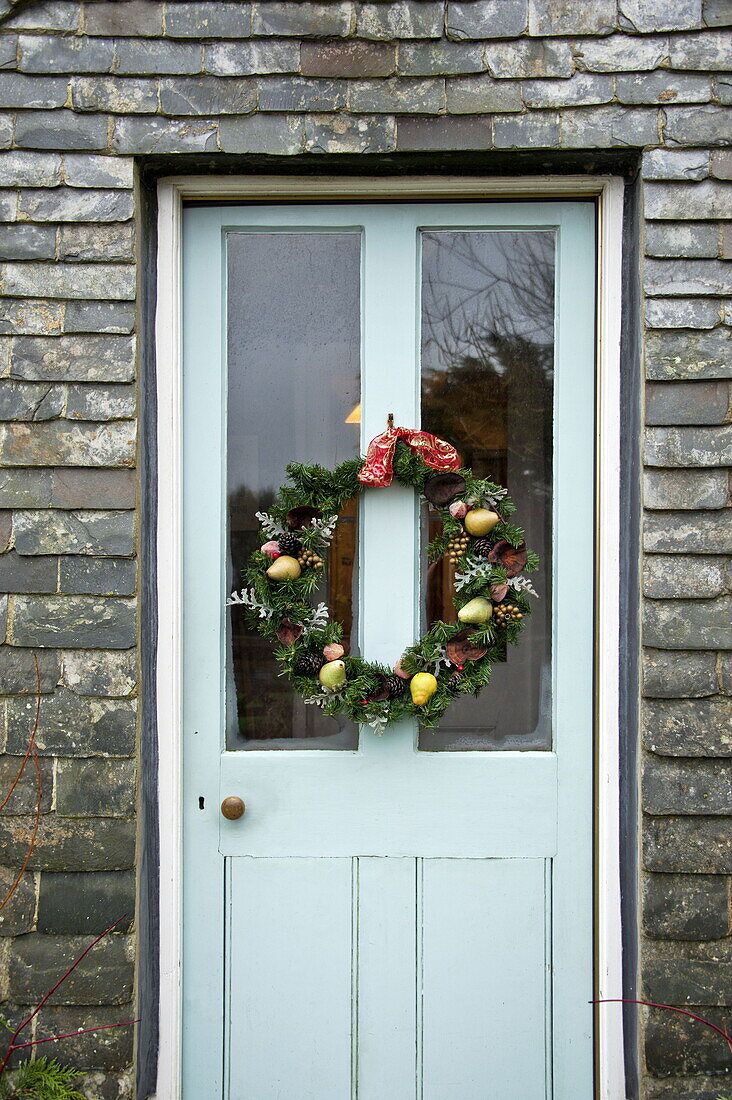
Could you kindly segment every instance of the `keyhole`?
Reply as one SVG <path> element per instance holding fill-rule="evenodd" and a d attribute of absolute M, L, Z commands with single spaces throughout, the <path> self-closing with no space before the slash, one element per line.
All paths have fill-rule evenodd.
<path fill-rule="evenodd" d="M 199 796 L 198 802 L 199 806 L 199 810 L 204 810 L 205 806 L 205 803 L 204 796 Z"/>

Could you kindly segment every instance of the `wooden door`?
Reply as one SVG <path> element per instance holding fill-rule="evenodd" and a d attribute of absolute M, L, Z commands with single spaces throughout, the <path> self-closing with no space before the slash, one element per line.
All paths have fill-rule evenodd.
<path fill-rule="evenodd" d="M 239 1100 L 540 1100 L 575 1100 L 592 1095 L 592 873 L 594 397 L 594 206 L 589 202 L 190 207 L 184 215 L 184 1007 L 184 1100 Z M 254 512 L 265 507 L 290 461 L 338 462 L 363 450 L 393 412 L 397 424 L 421 426 L 451 439 L 469 466 L 508 485 L 542 565 L 537 582 L 541 598 L 524 644 L 511 652 L 479 699 L 454 705 L 438 731 L 421 731 L 408 721 L 378 737 L 369 729 L 353 729 L 302 705 L 275 676 L 267 649 L 224 604 L 258 528 Z M 426 525 L 412 493 L 397 486 L 366 492 L 344 520 L 327 597 L 351 625 L 351 641 L 368 658 L 392 664 L 442 607 L 444 582 L 420 566 Z M 248 810 L 238 822 L 224 820 L 218 806 L 227 795 L 240 795 Z"/>

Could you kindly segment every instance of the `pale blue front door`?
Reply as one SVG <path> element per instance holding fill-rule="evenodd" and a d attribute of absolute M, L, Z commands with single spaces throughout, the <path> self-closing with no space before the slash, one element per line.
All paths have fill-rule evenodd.
<path fill-rule="evenodd" d="M 184 1100 L 583 1100 L 593 1091 L 593 787 L 593 712 L 595 212 L 591 202 L 192 206 L 184 216 L 184 792 Z M 259 527 L 253 513 L 266 506 L 291 460 L 337 465 L 384 429 L 389 412 L 398 424 L 425 427 L 451 439 L 467 463 L 507 484 L 543 565 L 535 580 L 540 596 L 524 645 L 510 653 L 478 700 L 455 705 L 438 732 L 419 731 L 407 722 L 381 736 L 330 723 L 287 693 L 262 645 L 224 603 Z M 392 664 L 444 602 L 447 565 L 427 573 L 420 550 L 426 523 L 407 489 L 370 490 L 343 523 L 326 597 L 350 626 L 351 641 L 367 657 Z M 243 798 L 248 810 L 239 821 L 224 820 L 218 805 L 229 794 Z"/>

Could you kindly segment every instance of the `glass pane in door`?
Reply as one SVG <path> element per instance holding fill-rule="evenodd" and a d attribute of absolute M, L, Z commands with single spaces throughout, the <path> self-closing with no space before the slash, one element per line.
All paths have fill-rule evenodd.
<path fill-rule="evenodd" d="M 230 590 L 241 586 L 240 570 L 259 543 L 259 523 L 254 513 L 268 510 L 279 487 L 285 482 L 288 462 L 315 462 L 330 468 L 359 454 L 359 416 L 353 412 L 360 402 L 360 293 L 361 236 L 358 231 L 231 231 L 227 238 L 227 344 L 228 378 L 227 410 L 228 562 Z M 325 715 L 315 706 L 307 706 L 292 690 L 272 654 L 271 644 L 246 624 L 241 607 L 229 608 L 227 687 L 227 743 L 229 748 L 356 748 L 359 734 L 354 725 Z M 324 599 L 355 645 L 357 634 L 354 562 L 356 549 L 356 501 L 345 508 L 332 544 L 328 574 L 316 599 Z"/>
<path fill-rule="evenodd" d="M 426 750 L 496 749 L 547 749 L 551 744 L 551 580 L 555 240 L 552 231 L 495 231 L 463 230 L 422 233 L 422 301 L 421 338 L 422 428 L 454 443 L 465 465 L 507 487 L 517 506 L 516 522 L 525 529 L 527 545 L 539 554 L 542 566 L 532 578 L 539 595 L 518 647 L 508 647 L 504 662 L 494 665 L 492 679 L 478 698 L 461 696 L 452 703 L 438 729 L 420 731 L 419 748 Z M 425 623 L 457 620 L 452 604 L 454 570 L 445 557 L 428 568 L 422 582 Z M 438 532 L 438 519 L 423 515 L 423 545 Z"/>

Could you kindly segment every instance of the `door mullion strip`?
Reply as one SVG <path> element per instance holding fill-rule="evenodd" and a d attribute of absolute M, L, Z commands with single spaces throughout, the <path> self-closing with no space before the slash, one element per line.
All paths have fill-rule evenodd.
<path fill-rule="evenodd" d="M 351 862 L 351 896 L 352 928 L 351 951 L 351 1100 L 358 1100 L 359 1086 L 359 969 L 360 925 L 360 857 L 354 856 Z"/>
<path fill-rule="evenodd" d="M 423 947 L 424 933 L 424 860 L 418 857 L 415 861 L 415 900 L 416 938 L 416 981 L 415 985 L 416 1003 L 415 1052 L 415 1063 L 416 1085 L 415 1092 L 416 1100 L 423 1100 L 424 1090 L 423 1072 L 424 1068 L 424 1037 L 423 1014 L 424 988 L 424 951 Z"/>

